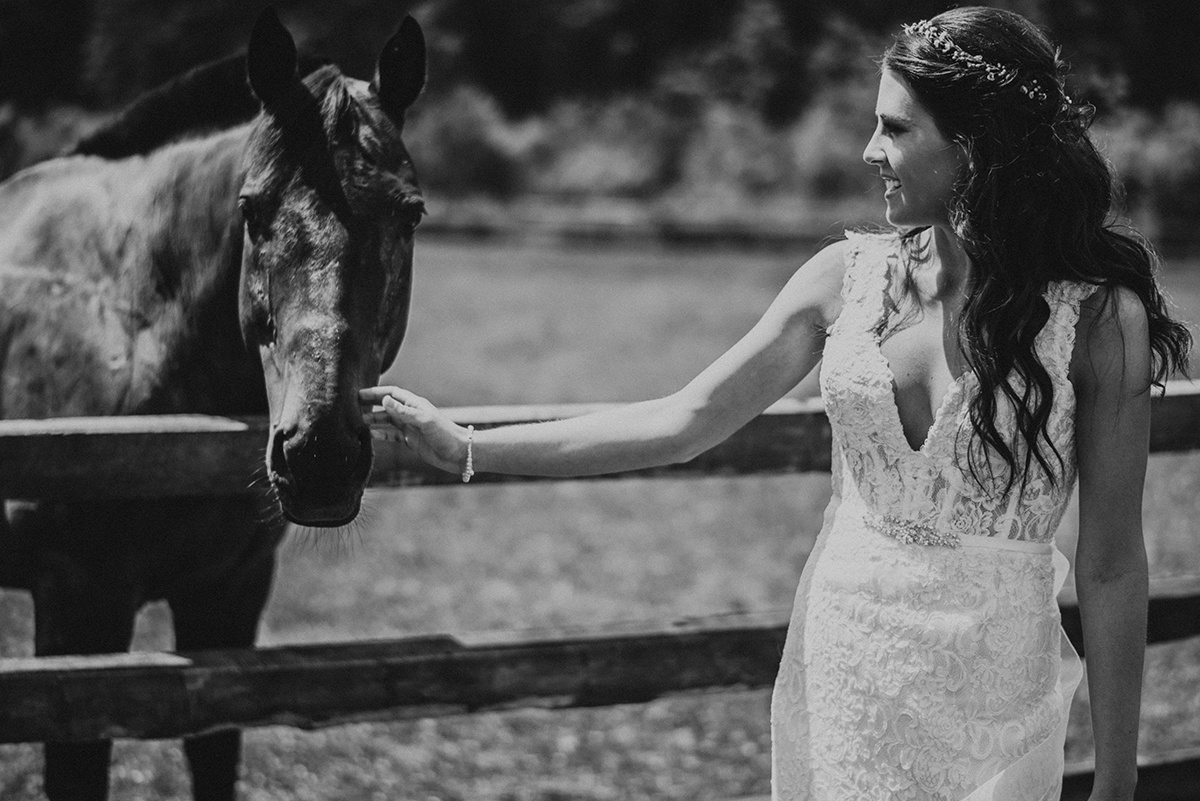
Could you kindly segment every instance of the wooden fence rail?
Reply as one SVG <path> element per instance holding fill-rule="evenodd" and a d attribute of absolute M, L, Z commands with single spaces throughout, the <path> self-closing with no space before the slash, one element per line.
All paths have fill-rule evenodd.
<path fill-rule="evenodd" d="M 787 620 L 783 613 L 696 618 L 664 626 L 611 626 L 586 630 L 430 637 L 182 654 L 152 653 L 0 660 L 0 742 L 173 737 L 233 727 L 284 725 L 313 728 L 365 720 L 401 719 L 524 707 L 559 708 L 643 702 L 679 693 L 768 687 L 775 677 Z M 175 416 L 0 421 L 0 497 L 97 498 L 241 494 L 254 491 L 266 434 L 265 420 Z M 819 403 L 787 400 L 777 404 L 724 443 L 689 463 L 612 477 L 737 475 L 828 470 L 830 432 Z M 1151 590 L 1150 642 L 1166 642 L 1200 635 L 1200 575 L 1154 579 Z M 1200 450 L 1200 383 L 1172 382 L 1165 397 L 1153 400 L 1152 452 Z M 424 467 L 398 446 L 378 447 L 372 486 L 412 486 L 456 483 L 457 477 Z M 452 416 L 479 427 L 568 416 L 599 407 L 592 405 L 460 408 Z M 1200 764 L 1200 748 L 1149 757 L 1147 766 L 1170 776 Z M 1082 651 L 1078 610 L 1072 595 L 1060 598 L 1067 633 Z M 1084 792 L 1089 765 L 1074 765 L 1067 772 L 1075 777 L 1072 793 Z M 480 474 L 476 482 L 529 480 Z"/>
<path fill-rule="evenodd" d="M 235 495 L 261 491 L 264 442 L 268 431 L 266 419 L 181 415 L 0 421 L 0 497 L 86 499 L 134 497 Z M 822 471 L 830 469 L 830 429 L 819 401 L 784 399 L 715 448 L 686 463 L 596 478 L 629 478 L 738 475 Z M 1154 398 L 1150 449 L 1157 453 L 1200 450 L 1200 382 L 1172 381 L 1165 396 Z M 379 442 L 370 485 L 377 487 L 424 486 L 458 484 L 457 476 L 428 467 L 398 445 Z M 538 406 L 468 407 L 447 410 L 456 420 L 482 427 L 568 417 L 605 407 L 601 404 L 567 404 Z M 478 474 L 472 484 L 554 479 Z"/>
<path fill-rule="evenodd" d="M 104 737 L 159 738 L 190 735 L 219 729 L 287 725 L 309 729 L 373 719 L 431 717 L 513 708 L 567 708 L 636 703 L 694 691 L 765 688 L 774 682 L 787 624 L 787 612 L 701 616 L 654 628 L 632 623 L 583 629 L 431 636 L 320 645 L 303 645 L 189 653 L 141 653 L 80 657 L 13 658 L 0 660 L 0 742 L 91 740 Z M 1200 615 L 1196 615 L 1200 575 L 1168 588 L 1189 596 L 1153 599 L 1151 617 L 1166 613 L 1181 618 L 1168 632 L 1152 631 L 1151 644 L 1200 636 Z M 1063 599 L 1064 617 L 1079 617 L 1073 599 Z M 1079 647 L 1078 629 L 1067 634 Z"/>

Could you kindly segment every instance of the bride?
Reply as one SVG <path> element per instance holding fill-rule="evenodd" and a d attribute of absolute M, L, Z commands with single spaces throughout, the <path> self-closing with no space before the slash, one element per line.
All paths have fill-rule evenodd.
<path fill-rule="evenodd" d="M 392 434 L 434 465 L 469 478 L 476 471 L 563 476 L 610 473 L 691 459 L 740 428 L 821 364 L 820 384 L 833 432 L 833 495 L 821 533 L 803 572 L 773 698 L 773 795 L 779 801 L 865 799 L 1057 799 L 1060 790 L 1066 718 L 1082 666 L 1061 633 L 1056 598 L 1066 564 L 1052 538 L 1078 479 L 1080 515 L 1075 574 L 1083 618 L 1097 766 L 1092 799 L 1132 799 L 1146 619 L 1147 571 L 1141 516 L 1152 387 L 1186 364 L 1191 337 L 1168 313 L 1155 278 L 1156 258 L 1140 240 L 1107 225 L 1113 179 L 1087 134 L 1090 111 L 1067 96 L 1056 47 L 1024 17 L 974 6 L 905 26 L 883 57 L 874 131 L 862 155 L 882 179 L 890 232 L 852 232 L 802 265 L 750 332 L 687 385 L 671 395 L 567 420 L 475 431 L 456 426 L 423 397 L 394 386 L 362 390 L 370 421 L 393 423 Z"/>

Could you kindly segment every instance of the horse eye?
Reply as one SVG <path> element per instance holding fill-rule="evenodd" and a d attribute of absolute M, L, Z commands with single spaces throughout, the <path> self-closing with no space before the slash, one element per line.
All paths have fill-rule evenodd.
<path fill-rule="evenodd" d="M 406 234 L 411 235 L 419 224 L 425 213 L 425 207 L 423 202 L 408 202 L 401 205 L 398 215 L 400 225 L 404 230 Z"/>
<path fill-rule="evenodd" d="M 267 307 L 260 305 L 254 308 L 252 314 L 253 327 L 260 344 L 268 345 L 274 343 L 276 339 L 276 332 L 274 318 Z"/>
<path fill-rule="evenodd" d="M 238 206 L 243 218 L 248 232 L 252 238 L 257 238 L 260 231 L 260 219 L 253 202 L 249 197 L 241 196 L 238 200 Z"/>

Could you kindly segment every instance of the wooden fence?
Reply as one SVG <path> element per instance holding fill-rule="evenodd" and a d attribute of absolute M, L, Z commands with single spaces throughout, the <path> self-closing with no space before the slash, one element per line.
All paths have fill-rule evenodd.
<path fill-rule="evenodd" d="M 770 687 L 776 673 L 787 621 L 785 613 L 709 616 L 658 625 L 627 625 L 527 634 L 510 632 L 465 637 L 437 636 L 226 651 L 0 659 L 0 742 L 73 741 L 112 737 L 155 738 L 182 736 L 226 728 L 280 725 L 314 728 L 368 720 L 392 720 L 530 707 L 563 708 L 644 702 L 680 693 Z M 0 421 L 0 497 L 81 499 L 246 494 L 260 465 L 267 428 L 265 420 L 179 416 Z M 597 478 L 738 475 L 829 470 L 831 432 L 819 402 L 781 401 L 722 444 L 684 464 Z M 1200 636 L 1200 565 L 1196 575 L 1151 580 L 1150 643 L 1162 643 Z M 1200 384 L 1172 381 L 1165 396 L 1154 399 L 1151 450 L 1156 453 L 1200 450 Z M 1145 755 L 1138 798 L 1193 798 L 1200 789 L 1200 742 L 1178 752 Z M 426 467 L 401 448 L 379 443 L 372 486 L 425 486 L 456 483 L 457 477 Z M 456 419 L 481 427 L 569 416 L 600 408 L 594 405 L 461 408 L 450 411 Z M 1085 798 L 1092 765 L 1069 764 L 1064 799 Z M 1065 630 L 1082 653 L 1078 605 L 1068 589 L 1060 599 Z M 472 483 L 537 480 L 480 473 Z"/>

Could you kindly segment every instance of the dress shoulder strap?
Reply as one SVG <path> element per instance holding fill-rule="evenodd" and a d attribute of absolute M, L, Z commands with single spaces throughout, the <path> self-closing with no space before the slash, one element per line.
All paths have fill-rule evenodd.
<path fill-rule="evenodd" d="M 877 321 L 888 285 L 889 270 L 899 254 L 899 239 L 893 235 L 846 231 L 848 246 L 845 255 L 845 269 L 842 292 L 843 315 L 849 314 L 856 320 L 862 319 L 871 324 Z"/>
<path fill-rule="evenodd" d="M 1045 325 L 1044 344 L 1040 357 L 1052 374 L 1066 381 L 1074 347 L 1076 326 L 1079 320 L 1081 304 L 1097 290 L 1097 285 L 1084 282 L 1068 281 L 1056 281 L 1049 283 L 1043 295 L 1050 308 L 1050 316 Z"/>
<path fill-rule="evenodd" d="M 1063 280 L 1050 282 L 1047 286 L 1045 293 L 1046 300 L 1051 304 L 1052 308 L 1059 304 L 1066 304 L 1073 307 L 1077 316 L 1080 303 L 1089 297 L 1098 289 L 1098 285 L 1080 281 Z"/>

